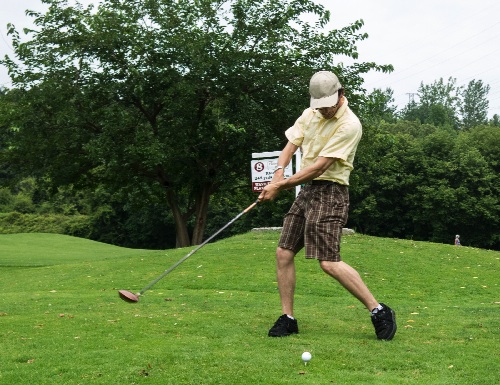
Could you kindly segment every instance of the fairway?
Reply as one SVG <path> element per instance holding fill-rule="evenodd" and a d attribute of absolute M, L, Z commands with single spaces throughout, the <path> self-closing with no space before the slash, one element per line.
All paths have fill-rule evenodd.
<path fill-rule="evenodd" d="M 367 310 L 321 271 L 316 261 L 305 261 L 301 252 L 297 257 L 296 315 L 301 333 L 283 339 L 267 337 L 267 330 L 281 313 L 274 268 L 274 254 L 278 232 L 252 232 L 209 244 L 158 283 L 133 305 L 118 299 L 117 289 L 125 289 L 137 292 L 193 248 L 157 251 L 128 249 L 56 234 L 26 234 L 0 235 L 0 334 L 2 345 L 0 352 L 0 384 L 121 384 L 380 384 L 493 385 L 498 383 L 500 321 L 499 252 L 447 245 L 356 235 L 343 237 L 342 252 L 344 260 L 357 269 L 378 300 L 386 303 L 396 310 L 399 330 L 392 342 L 377 341 Z M 303 351 L 311 352 L 312 360 L 305 366 L 301 358 Z"/>
<path fill-rule="evenodd" d="M 61 264 L 76 263 L 95 261 L 101 261 L 110 258 L 129 256 L 136 256 L 141 254 L 142 250 L 135 250 L 101 243 L 85 239 L 56 234 L 37 234 L 0 234 L 0 267 L 13 266 L 45 266 Z M 143 251 L 148 253 L 151 251 Z"/>

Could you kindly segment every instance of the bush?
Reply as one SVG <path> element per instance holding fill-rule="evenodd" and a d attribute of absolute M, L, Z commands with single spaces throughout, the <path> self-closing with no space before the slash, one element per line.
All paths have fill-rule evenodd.
<path fill-rule="evenodd" d="M 48 215 L 27 214 L 16 212 L 0 215 L 0 233 L 4 234 L 23 233 L 33 233 L 37 232 L 48 233 L 54 233 L 70 235 L 79 237 L 88 238 L 92 234 L 91 218 L 84 215 L 79 215 L 69 216 L 52 214 Z"/>
<path fill-rule="evenodd" d="M 12 204 L 13 210 L 13 211 L 26 214 L 33 213 L 37 212 L 36 211 L 36 207 L 32 201 L 30 197 L 23 194 L 19 194 L 14 197 L 14 199 Z"/>
<path fill-rule="evenodd" d="M 14 199 L 9 189 L 5 188 L 0 188 L 0 212 L 7 212 L 11 211 L 13 199 Z"/>

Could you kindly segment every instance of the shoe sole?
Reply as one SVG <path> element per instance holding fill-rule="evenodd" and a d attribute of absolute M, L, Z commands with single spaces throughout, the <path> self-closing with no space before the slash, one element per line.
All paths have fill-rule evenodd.
<path fill-rule="evenodd" d="M 293 334 L 298 334 L 298 332 L 289 332 L 291 333 L 283 334 L 280 335 L 276 334 L 268 333 L 268 336 L 271 337 L 285 337 L 289 336 Z"/>

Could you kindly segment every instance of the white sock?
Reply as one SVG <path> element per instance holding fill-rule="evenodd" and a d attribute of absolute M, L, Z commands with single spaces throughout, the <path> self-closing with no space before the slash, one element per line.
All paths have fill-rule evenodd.
<path fill-rule="evenodd" d="M 293 320 L 294 320 L 294 317 L 291 316 L 287 314 L 287 317 Z"/>
<path fill-rule="evenodd" d="M 371 312 L 372 316 L 374 314 L 376 314 L 383 309 L 382 305 L 379 304 L 376 308 L 374 308 Z"/>

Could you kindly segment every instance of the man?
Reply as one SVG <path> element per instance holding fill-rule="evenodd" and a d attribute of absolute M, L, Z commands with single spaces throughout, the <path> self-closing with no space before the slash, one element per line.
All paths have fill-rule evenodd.
<path fill-rule="evenodd" d="M 340 243 L 342 229 L 347 220 L 349 205 L 348 184 L 356 150 L 362 134 L 361 122 L 350 109 L 342 87 L 336 75 L 328 71 L 319 71 L 310 79 L 310 108 L 306 109 L 291 128 L 285 132 L 288 142 L 281 153 L 271 183 L 267 185 L 259 196 L 259 201 L 272 201 L 280 191 L 299 185 L 304 185 L 285 218 L 282 232 L 276 253 L 277 278 L 283 314 L 269 331 L 270 337 L 281 337 L 298 333 L 298 322 L 293 316 L 293 305 L 296 278 L 294 260 L 295 255 L 305 246 L 305 258 L 317 259 L 323 271 L 335 279 L 371 311 L 371 318 L 378 339 L 391 340 L 396 332 L 395 314 L 392 309 L 376 300 L 362 280 L 357 271 L 341 260 Z M 284 170 L 299 147 L 302 149 L 302 162 L 301 169 L 288 179 L 284 179 Z"/>

